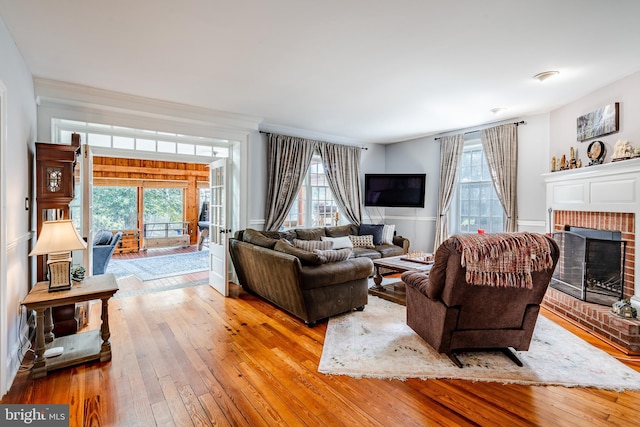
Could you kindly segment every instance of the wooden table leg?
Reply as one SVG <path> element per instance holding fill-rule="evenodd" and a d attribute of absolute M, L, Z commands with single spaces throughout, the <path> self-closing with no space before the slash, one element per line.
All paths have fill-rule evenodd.
<path fill-rule="evenodd" d="M 40 309 L 36 311 L 36 332 L 35 355 L 34 363 L 31 374 L 33 378 L 39 378 L 47 375 L 46 358 L 44 357 L 45 347 L 45 311 L 48 309 Z"/>
<path fill-rule="evenodd" d="M 380 272 L 380 267 L 376 265 L 375 269 L 375 273 L 373 278 L 374 282 L 374 286 L 371 287 L 372 290 L 379 291 L 384 291 L 384 287 L 381 285 L 383 278 Z"/>
<path fill-rule="evenodd" d="M 109 323 L 108 314 L 108 302 L 109 298 L 105 298 L 101 300 L 102 302 L 102 306 L 101 321 L 102 319 L 101 332 L 102 344 L 100 354 L 100 361 L 102 362 L 111 360 L 111 346 L 109 341 L 110 337 Z"/>
<path fill-rule="evenodd" d="M 56 338 L 52 331 L 54 327 L 52 315 L 52 308 L 50 307 L 44 310 L 44 335 L 45 343 L 50 343 Z"/>

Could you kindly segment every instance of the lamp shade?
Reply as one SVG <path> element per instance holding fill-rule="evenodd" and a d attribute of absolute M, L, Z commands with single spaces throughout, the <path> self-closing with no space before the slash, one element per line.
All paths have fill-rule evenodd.
<path fill-rule="evenodd" d="M 43 223 L 43 226 L 35 246 L 28 256 L 51 254 L 53 253 L 68 252 L 75 250 L 82 250 L 86 249 L 87 245 L 85 241 L 81 237 L 76 230 L 71 220 L 60 220 L 58 221 L 47 221 Z"/>

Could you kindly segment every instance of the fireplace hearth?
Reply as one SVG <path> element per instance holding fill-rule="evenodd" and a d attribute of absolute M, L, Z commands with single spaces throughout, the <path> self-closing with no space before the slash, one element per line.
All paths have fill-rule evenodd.
<path fill-rule="evenodd" d="M 552 279 L 549 286 L 583 301 L 610 306 L 623 298 L 624 280 L 624 264 L 626 249 L 626 242 L 622 240 L 621 232 L 570 226 L 565 226 L 563 231 L 557 231 L 552 234 L 560 249 L 560 258 Z"/>

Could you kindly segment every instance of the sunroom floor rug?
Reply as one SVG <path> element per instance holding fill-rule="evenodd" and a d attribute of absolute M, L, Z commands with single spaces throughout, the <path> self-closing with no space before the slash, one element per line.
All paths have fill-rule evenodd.
<path fill-rule="evenodd" d="M 500 352 L 471 352 L 459 354 L 464 368 L 458 368 L 444 355 L 438 353 L 406 325 L 406 307 L 370 295 L 368 304 L 363 312 L 354 311 L 330 319 L 318 371 L 325 374 L 344 375 L 359 378 L 402 379 L 412 378 L 431 379 L 454 379 L 535 385 L 557 385 L 571 387 L 590 387 L 615 390 L 640 390 L 640 374 L 601 350 L 594 347 L 543 316 L 539 316 L 529 350 L 516 352 L 525 366 L 519 367 Z"/>
<path fill-rule="evenodd" d="M 208 269 L 208 262 L 209 251 L 199 251 L 190 253 L 145 257 L 146 258 L 111 260 L 107 267 L 106 273 L 112 273 L 118 278 L 133 275 L 144 281 L 149 280 L 191 273 Z"/>

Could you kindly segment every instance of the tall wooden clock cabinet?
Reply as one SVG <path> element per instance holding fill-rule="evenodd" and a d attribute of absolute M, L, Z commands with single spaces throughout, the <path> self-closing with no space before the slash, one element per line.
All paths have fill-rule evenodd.
<path fill-rule="evenodd" d="M 43 222 L 70 218 L 69 212 L 69 205 L 74 198 L 75 179 L 74 175 L 77 158 L 80 152 L 80 134 L 72 134 L 72 145 L 36 142 L 36 202 L 37 224 L 37 236 L 41 231 Z M 37 281 L 45 281 L 46 267 L 46 260 L 44 256 L 38 256 L 37 267 Z"/>

